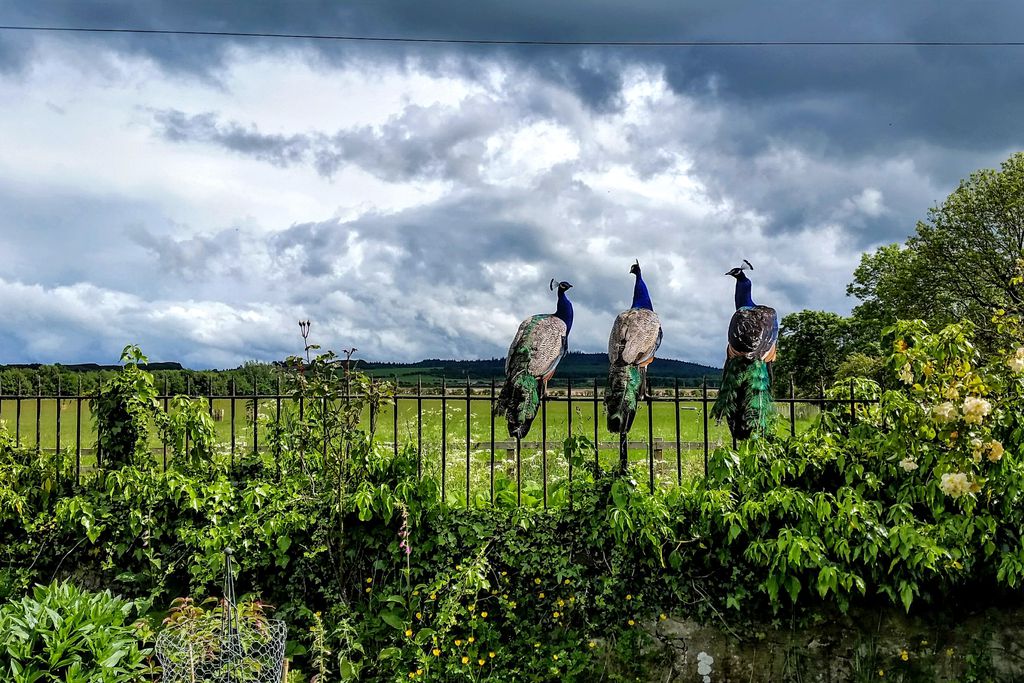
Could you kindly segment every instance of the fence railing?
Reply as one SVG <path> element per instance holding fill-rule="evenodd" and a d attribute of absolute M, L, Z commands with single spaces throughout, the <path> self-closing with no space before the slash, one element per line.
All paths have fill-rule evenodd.
<path fill-rule="evenodd" d="M 732 441 L 727 428 L 708 417 L 718 391 L 705 380 L 697 388 L 661 383 L 642 404 L 629 434 L 622 439 L 604 430 L 603 380 L 553 383 L 528 436 L 520 442 L 508 437 L 503 419 L 493 414 L 499 388 L 495 381 L 475 383 L 467 379 L 454 385 L 443 379 L 438 387 L 399 386 L 395 396 L 374 415 L 377 439 L 395 449 L 415 448 L 418 474 L 436 477 L 447 501 L 469 505 L 477 498 L 494 502 L 496 496 L 545 505 L 563 499 L 574 474 L 572 464 L 559 449 L 569 434 L 585 434 L 591 439 L 594 468 L 618 467 L 622 459 L 645 474 L 649 489 L 683 483 L 684 479 L 707 474 L 709 453 L 716 448 Z M 103 466 L 91 413 L 91 395 L 43 394 L 39 391 L 33 394 L 0 394 L 0 422 L 19 444 L 45 452 L 72 451 L 75 456 L 76 481 L 84 472 Z M 237 453 L 268 452 L 270 440 L 266 430 L 281 420 L 282 407 L 293 399 L 284 393 L 239 395 L 232 384 L 228 394 L 190 395 L 207 402 L 223 454 L 233 464 Z M 775 398 L 779 432 L 795 435 L 826 405 L 849 406 L 850 415 L 856 417 L 856 406 L 872 402 L 854 398 L 853 384 L 848 398 L 798 397 L 791 382 L 785 396 Z M 172 456 L 167 443 L 154 433 L 150 445 L 155 458 L 166 469 Z M 157 398 L 166 409 L 172 397 L 165 392 Z"/>

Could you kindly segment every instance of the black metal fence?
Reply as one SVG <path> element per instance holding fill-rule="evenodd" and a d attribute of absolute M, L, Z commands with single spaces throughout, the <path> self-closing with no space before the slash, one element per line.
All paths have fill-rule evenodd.
<path fill-rule="evenodd" d="M 696 386 L 681 386 L 678 381 L 658 384 L 638 412 L 630 433 L 622 440 L 604 430 L 603 380 L 553 382 L 527 438 L 521 441 L 508 438 L 503 419 L 494 417 L 493 407 L 500 389 L 493 380 L 483 384 L 466 379 L 455 384 L 442 380 L 438 386 L 399 386 L 395 396 L 373 416 L 378 440 L 395 449 L 415 449 L 418 475 L 437 477 L 443 496 L 451 503 L 494 502 L 496 496 L 545 505 L 562 499 L 574 475 L 573 464 L 560 449 L 569 434 L 586 435 L 591 443 L 588 457 L 596 468 L 618 467 L 623 458 L 638 477 L 645 474 L 649 488 L 680 484 L 687 478 L 706 475 L 710 451 L 731 441 L 727 428 L 708 417 L 718 391 L 705 380 Z M 89 396 L 81 394 L 4 393 L 0 387 L 0 422 L 19 444 L 48 452 L 74 452 L 77 477 L 102 465 L 102 454 L 98 452 Z M 284 393 L 238 395 L 232 382 L 228 394 L 189 395 L 207 401 L 223 455 L 233 464 L 237 453 L 268 452 L 267 429 L 281 421 L 282 407 L 293 399 Z M 852 383 L 849 398 L 798 397 L 791 382 L 786 396 L 775 398 L 780 432 L 795 435 L 827 404 L 849 406 L 850 416 L 856 416 L 856 406 L 868 402 L 854 398 Z M 150 443 L 155 458 L 166 469 L 170 456 L 167 443 L 154 436 Z M 166 391 L 158 399 L 166 409 L 171 397 Z"/>

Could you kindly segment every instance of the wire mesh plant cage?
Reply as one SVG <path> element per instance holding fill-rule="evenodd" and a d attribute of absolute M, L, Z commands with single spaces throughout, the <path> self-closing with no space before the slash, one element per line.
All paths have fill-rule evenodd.
<path fill-rule="evenodd" d="M 232 571 L 232 552 L 229 547 L 225 552 L 224 573 L 224 594 L 217 608 L 205 610 L 194 608 L 159 633 L 155 645 L 156 653 L 163 671 L 162 682 L 167 683 L 281 683 L 284 676 L 284 659 L 287 628 L 285 622 L 266 618 L 261 609 L 240 608 L 236 601 Z"/>

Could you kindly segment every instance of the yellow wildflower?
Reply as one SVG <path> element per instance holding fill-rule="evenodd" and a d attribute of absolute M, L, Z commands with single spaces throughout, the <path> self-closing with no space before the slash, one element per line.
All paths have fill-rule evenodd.
<path fill-rule="evenodd" d="M 467 656 L 463 656 L 461 660 L 462 662 L 462 664 L 468 664 L 469 660 L 469 657 Z"/>
<path fill-rule="evenodd" d="M 418 611 L 415 615 L 415 616 L 417 620 L 421 620 L 422 618 L 422 614 L 419 612 Z"/>
<path fill-rule="evenodd" d="M 470 636 L 468 639 L 468 642 L 471 643 L 475 642 L 475 638 L 474 636 Z"/>
<path fill-rule="evenodd" d="M 594 641 L 590 641 L 587 645 L 591 648 L 595 648 L 596 646 L 596 642 Z"/>
<path fill-rule="evenodd" d="M 663 613 L 662 612 L 659 616 L 659 620 L 662 621 L 668 620 L 667 619 L 667 615 Z"/>
<path fill-rule="evenodd" d="M 461 639 L 457 639 L 454 641 L 456 646 L 461 646 L 462 642 L 462 640 Z"/>
<path fill-rule="evenodd" d="M 538 597 L 541 599 L 543 599 L 545 598 L 545 594 L 544 592 L 540 592 Z"/>
<path fill-rule="evenodd" d="M 629 626 L 633 626 L 635 625 L 635 621 L 633 619 L 629 619 L 627 623 L 628 623 Z"/>
<path fill-rule="evenodd" d="M 420 676 L 423 674 L 423 670 L 421 669 L 417 669 L 416 672 L 417 675 Z"/>
<path fill-rule="evenodd" d="M 627 594 L 626 596 L 626 600 L 629 601 L 633 600 L 632 599 L 632 595 L 631 594 Z"/>
<path fill-rule="evenodd" d="M 558 660 L 558 655 L 556 654 L 553 655 L 553 660 L 556 661 Z"/>
<path fill-rule="evenodd" d="M 431 600 L 436 600 L 436 593 L 431 593 L 429 597 L 430 597 Z"/>
<path fill-rule="evenodd" d="M 559 607 L 560 607 L 564 606 L 565 602 L 563 601 L 565 600 L 559 599 L 557 603 Z"/>
<path fill-rule="evenodd" d="M 909 657 L 908 653 L 905 649 L 900 652 L 900 658 L 904 661 L 908 661 Z"/>
<path fill-rule="evenodd" d="M 535 577 L 534 582 L 536 585 L 540 585 L 541 584 L 541 580 L 540 578 L 536 578 Z"/>
<path fill-rule="evenodd" d="M 560 615 L 561 614 L 557 611 L 555 611 L 551 614 L 554 616 L 552 617 L 557 619 Z"/>
<path fill-rule="evenodd" d="M 483 666 L 485 664 L 485 660 L 483 658 L 479 658 L 481 659 L 478 659 L 478 664 L 479 666 Z"/>
<path fill-rule="evenodd" d="M 409 678 L 412 679 L 416 677 L 416 675 L 415 671 L 411 671 L 408 675 Z"/>
<path fill-rule="evenodd" d="M 488 655 L 490 658 L 494 658 L 496 655 L 496 653 L 492 651 L 488 653 Z"/>
<path fill-rule="evenodd" d="M 488 615 L 488 612 L 486 611 L 482 611 L 480 617 L 486 619 Z"/>
<path fill-rule="evenodd" d="M 475 605 L 468 605 L 467 607 L 468 611 L 472 612 L 473 611 L 475 610 Z"/>
<path fill-rule="evenodd" d="M 413 631 L 411 629 L 407 629 L 405 632 L 406 637 L 410 637 L 413 635 Z"/>
<path fill-rule="evenodd" d="M 367 577 L 365 581 L 366 581 L 367 584 L 371 584 L 373 581 L 372 577 Z"/>
<path fill-rule="evenodd" d="M 432 654 L 436 657 L 440 655 L 441 654 L 441 650 L 437 648 L 435 648 L 432 650 Z"/>

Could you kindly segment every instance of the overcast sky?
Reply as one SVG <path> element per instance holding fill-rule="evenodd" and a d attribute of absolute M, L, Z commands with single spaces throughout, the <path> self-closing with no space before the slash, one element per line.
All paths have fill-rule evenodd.
<path fill-rule="evenodd" d="M 370 44 L 170 36 L 0 33 L 0 362 L 115 362 L 124 343 L 139 343 L 153 360 L 177 360 L 193 368 L 233 367 L 248 359 L 273 360 L 301 350 L 297 319 L 313 320 L 311 339 L 329 348 L 359 347 L 359 357 L 378 360 L 502 357 L 522 317 L 555 310 L 550 278 L 570 280 L 576 313 L 570 348 L 603 351 L 611 321 L 630 301 L 632 259 L 638 258 L 665 330 L 661 356 L 720 365 L 732 303 L 732 280 L 721 275 L 745 258 L 754 263 L 754 299 L 785 314 L 806 308 L 849 312 L 845 288 L 863 251 L 910 235 L 917 220 L 976 168 L 993 167 L 1024 145 L 1024 47 L 791 47 L 597 48 Z M 0 24 L 543 40 L 1022 40 L 1024 4 L 1011 2 L 641 2 L 520 0 L 511 2 L 184 2 L 7 0 L 0 3 Z"/>

